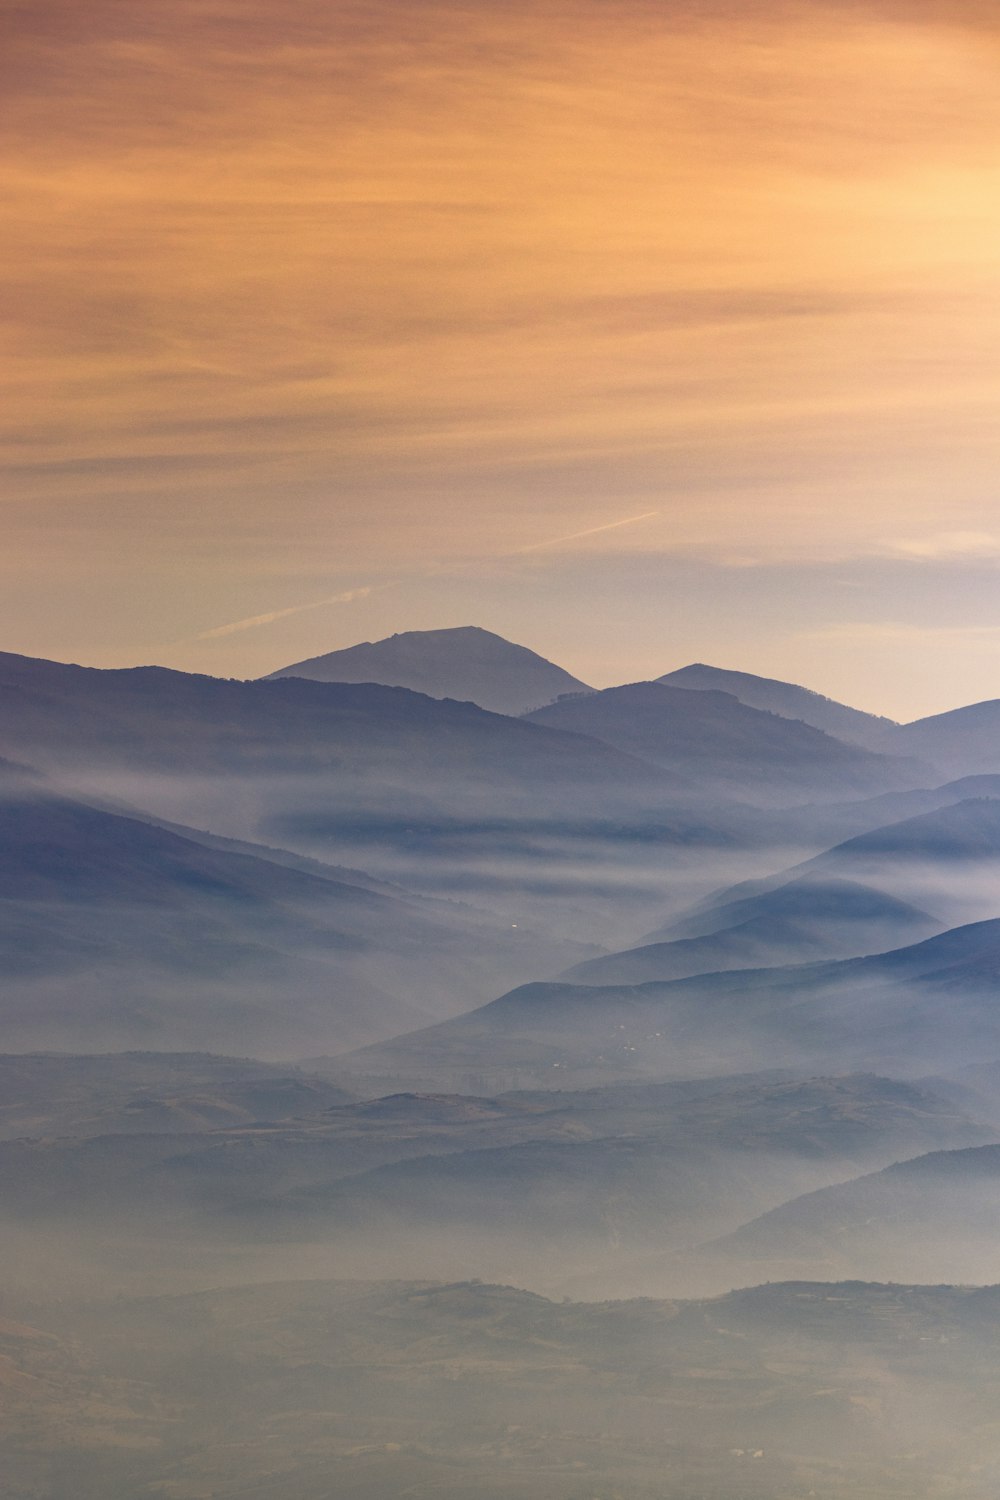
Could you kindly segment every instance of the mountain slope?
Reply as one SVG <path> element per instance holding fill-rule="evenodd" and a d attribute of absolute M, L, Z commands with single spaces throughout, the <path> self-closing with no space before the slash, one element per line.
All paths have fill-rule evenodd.
<path fill-rule="evenodd" d="M 819 1276 L 850 1276 L 934 1282 L 994 1280 L 996 1273 L 996 1247 L 1000 1229 L 1000 1145 L 993 1144 L 948 1151 L 938 1151 L 890 1166 L 878 1172 L 793 1199 L 706 1248 L 706 1252 L 749 1276 L 783 1274 L 782 1267 Z"/>
<path fill-rule="evenodd" d="M 727 692 L 698 692 L 648 681 L 602 691 L 582 697 L 564 699 L 527 716 L 529 722 L 599 738 L 621 750 L 689 778 L 704 788 L 721 789 L 730 795 L 786 805 L 805 800 L 827 801 L 913 782 L 913 767 L 839 741 L 811 726 L 748 707 Z"/>
<path fill-rule="evenodd" d="M 893 731 L 897 728 L 893 721 L 852 708 L 805 688 L 782 681 L 696 663 L 665 674 L 656 681 L 669 686 L 701 691 L 721 691 L 730 694 L 746 705 L 792 720 L 799 720 L 835 737 L 871 750 L 891 752 Z"/>
<path fill-rule="evenodd" d="M 903 725 L 896 731 L 895 740 L 899 753 L 916 756 L 937 766 L 942 771 L 953 776 L 1000 773 L 1000 698 L 966 706 Z"/>
<path fill-rule="evenodd" d="M 0 753 L 148 808 L 178 822 L 203 821 L 220 833 L 257 839 L 270 819 L 299 806 L 311 815 L 318 801 L 330 815 L 346 808 L 352 818 L 473 818 L 578 811 L 581 797 L 600 797 L 604 815 L 669 797 L 679 784 L 667 773 L 597 741 L 485 711 L 471 703 L 438 701 L 402 688 L 286 679 L 255 682 L 228 681 L 156 668 L 97 670 L 0 654 Z"/>
<path fill-rule="evenodd" d="M 632 1077 L 695 1077 L 779 1066 L 823 1072 L 875 1068 L 894 1073 L 958 1066 L 1000 1051 L 1000 1018 L 994 1002 L 1000 967 L 1000 919 L 965 926 L 893 952 L 859 959 L 712 974 L 667 982 L 603 987 L 564 983 L 527 984 L 474 1012 L 341 1058 L 344 1079 L 364 1079 L 367 1086 L 449 1087 L 461 1089 L 533 1087 L 574 1087 Z"/>
<path fill-rule="evenodd" d="M 487 712 L 470 703 L 437 701 L 405 689 L 368 684 L 317 683 L 298 679 L 244 682 L 193 675 L 156 667 L 102 670 L 0 654 L 0 746 L 4 754 L 45 769 L 81 767 L 98 758 L 110 766 L 224 773 L 300 774 L 319 771 L 371 777 L 378 771 L 418 783 L 432 775 L 438 783 L 460 771 L 493 778 L 500 790 L 541 783 L 550 786 L 577 775 L 596 781 L 634 776 L 642 769 L 609 747 Z"/>
<path fill-rule="evenodd" d="M 653 942 L 704 937 L 759 918 L 796 891 L 804 893 L 845 882 L 862 884 L 872 890 L 873 914 L 884 899 L 915 903 L 950 926 L 988 919 L 1000 908 L 1000 797 L 969 797 L 902 820 L 865 831 L 799 864 L 762 879 L 748 881 L 720 890 L 648 935 Z"/>
<path fill-rule="evenodd" d="M 377 642 L 366 642 L 293 664 L 268 675 L 267 680 L 289 677 L 307 678 L 324 682 L 373 683 L 409 688 L 434 698 L 466 699 L 494 712 L 516 715 L 552 702 L 562 694 L 590 691 L 584 683 L 532 651 L 476 626 L 440 630 L 403 632 Z"/>
<path fill-rule="evenodd" d="M 748 872 L 752 848 L 770 831 L 720 804 L 692 809 L 689 783 L 596 740 L 489 712 L 469 703 L 432 699 L 403 688 L 287 679 L 243 683 L 150 668 L 102 671 L 0 654 L 0 756 L 35 763 L 74 795 L 140 809 L 162 821 L 281 848 L 432 894 L 477 901 L 514 928 L 548 926 L 584 943 L 618 947 L 641 925 L 652 925 L 677 889 L 710 890 L 734 868 L 729 851 L 750 845 L 735 867 Z M 678 860 L 668 865 L 663 850 L 678 850 Z"/>
<path fill-rule="evenodd" d="M 727 970 L 789 964 L 883 952 L 941 931 L 941 923 L 920 909 L 855 881 L 803 877 L 743 902 L 717 909 L 718 925 L 710 933 L 646 945 L 590 960 L 568 970 L 563 979 L 595 984 L 635 984 Z"/>
<path fill-rule="evenodd" d="M 416 1019 L 467 1007 L 471 987 L 490 994 L 499 973 L 514 965 L 523 975 L 551 965 L 560 947 L 467 907 L 427 902 L 354 886 L 316 865 L 307 872 L 244 853 L 216 849 L 153 825 L 27 786 L 0 796 L 0 1014 L 9 1048 L 252 1048 L 274 1055 L 348 1047 L 365 1036 L 388 1035 Z"/>

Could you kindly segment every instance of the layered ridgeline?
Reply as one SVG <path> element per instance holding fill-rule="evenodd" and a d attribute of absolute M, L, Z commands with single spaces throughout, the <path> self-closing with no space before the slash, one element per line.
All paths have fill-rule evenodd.
<path fill-rule="evenodd" d="M 590 983 L 634 983 L 679 978 L 694 974 L 882 952 L 927 937 L 949 925 L 992 917 L 1000 907 L 1000 798 L 961 796 L 971 787 L 1000 791 L 1000 779 L 984 777 L 956 783 L 925 796 L 962 798 L 928 812 L 863 833 L 787 871 L 722 890 L 664 925 L 636 948 L 588 961 L 565 977 Z M 924 802 L 924 794 L 880 799 L 881 804 Z"/>
<path fill-rule="evenodd" d="M 810 801 L 827 802 L 925 782 L 928 768 L 852 745 L 808 724 L 745 705 L 730 693 L 712 691 L 697 692 L 659 682 L 643 682 L 564 699 L 527 716 L 533 724 L 590 736 L 705 787 L 749 801 L 781 806 Z"/>
<path fill-rule="evenodd" d="M 345 1078 L 365 1079 L 365 1087 L 447 1087 L 476 1090 L 488 1079 L 491 1087 L 577 1086 L 626 1078 L 688 1076 L 779 1066 L 810 1072 L 875 1067 L 891 1073 L 928 1071 L 944 1061 L 953 1066 L 1000 1053 L 1000 1017 L 994 1001 L 1000 969 L 1000 918 L 953 929 L 917 944 L 873 957 L 706 974 L 664 983 L 597 985 L 549 982 L 523 986 L 464 1016 L 338 1059 Z"/>
<path fill-rule="evenodd" d="M 691 690 L 727 693 L 737 698 L 741 703 L 788 719 L 801 721 L 837 738 L 872 750 L 893 751 L 893 730 L 898 727 L 893 720 L 860 711 L 805 688 L 783 681 L 696 663 L 668 673 L 655 680 L 661 684 Z"/>
<path fill-rule="evenodd" d="M 931 811 L 866 831 L 785 871 L 719 891 L 650 936 L 667 939 L 696 937 L 717 932 L 754 916 L 796 891 L 813 891 L 846 882 L 870 890 L 873 914 L 881 899 L 910 900 L 930 908 L 944 926 L 991 917 L 1000 909 L 1000 797 L 963 797 Z M 956 783 L 955 790 L 964 791 L 967 783 Z"/>
<path fill-rule="evenodd" d="M 296 678 L 255 682 L 224 680 L 153 667 L 101 670 L 0 654 L 0 752 L 50 772 L 85 774 L 89 771 L 214 777 L 321 778 L 379 806 L 432 807 L 436 796 L 458 806 L 559 805 L 560 789 L 598 791 L 612 803 L 632 785 L 663 793 L 678 786 L 667 774 L 596 741 L 548 730 L 465 703 L 435 700 L 407 689 L 367 684 L 319 683 Z"/>
<path fill-rule="evenodd" d="M 678 934 L 696 929 L 692 935 L 642 944 L 630 950 L 592 959 L 570 969 L 563 978 L 590 984 L 632 984 L 689 977 L 693 975 L 882 952 L 941 931 L 942 922 L 913 904 L 859 882 L 816 874 L 793 879 L 760 894 L 719 904 L 698 920 L 673 924 Z"/>
<path fill-rule="evenodd" d="M 553 806 L 569 814 L 576 796 L 599 797 L 598 814 L 612 815 L 630 802 L 684 801 L 727 788 L 731 796 L 783 805 L 815 799 L 825 802 L 928 783 L 920 766 L 850 746 L 804 724 L 747 707 L 729 694 L 700 693 L 649 683 L 572 696 L 520 719 L 488 712 L 467 701 L 437 700 L 401 687 L 312 681 L 291 677 L 241 683 L 155 668 L 99 670 L 0 654 L 0 752 L 50 771 L 242 776 L 339 778 L 355 800 L 415 811 L 446 801 L 458 811 Z"/>
<path fill-rule="evenodd" d="M 1000 1145 L 993 1144 L 928 1153 L 844 1183 L 799 1196 L 700 1251 L 717 1284 L 728 1283 L 736 1266 L 747 1277 L 886 1278 L 924 1281 L 995 1282 L 997 1273 L 997 1243 L 1000 1232 Z"/>
<path fill-rule="evenodd" d="M 911 757 L 953 778 L 1000 772 L 1000 699 L 988 700 L 903 724 L 858 710 L 791 683 L 697 663 L 670 672 L 655 680 L 662 684 L 694 691 L 729 693 L 744 704 L 821 729 L 839 739 L 885 753 Z"/>
<path fill-rule="evenodd" d="M 478 901 L 513 928 L 547 925 L 559 936 L 616 947 L 650 927 L 661 912 L 759 868 L 760 851 L 776 842 L 804 854 L 822 846 L 803 813 L 789 830 L 742 802 L 734 768 L 738 742 L 754 744 L 748 780 L 761 774 L 770 789 L 765 798 L 822 799 L 913 782 L 906 766 L 833 741 L 811 730 L 811 745 L 799 744 L 804 727 L 724 701 L 724 712 L 753 720 L 724 733 L 695 719 L 696 753 L 680 755 L 683 772 L 621 749 L 602 738 L 488 712 L 471 703 L 432 699 L 403 688 L 294 679 L 241 683 L 152 668 L 103 671 L 0 655 L 0 754 L 36 765 L 73 793 L 105 798 L 119 812 L 143 810 L 159 819 L 362 869 L 424 891 Z M 791 758 L 798 766 L 794 782 L 773 772 Z M 690 712 L 707 696 L 676 691 Z M 785 755 L 774 735 L 790 737 L 796 747 Z"/>
<path fill-rule="evenodd" d="M 464 905 L 420 898 L 314 862 L 289 865 L 276 851 L 230 848 L 128 817 L 50 791 L 36 778 L 8 770 L 0 779 L 0 1019 L 7 1047 L 72 1049 L 241 1047 L 274 1056 L 330 1050 L 397 1032 L 408 1023 L 465 1009 L 476 987 L 486 999 L 512 970 L 528 976 L 556 965 L 567 945 Z"/>
<path fill-rule="evenodd" d="M 296 677 L 328 682 L 354 683 L 369 682 L 409 688 L 434 698 L 468 700 L 494 712 L 517 715 L 553 702 L 558 696 L 591 691 L 586 685 L 556 665 L 528 649 L 476 626 L 438 630 L 403 632 L 377 642 L 365 642 L 287 666 L 268 675 L 270 679 Z"/>
<path fill-rule="evenodd" d="M 24 1120 L 23 1076 L 29 1067 L 37 1080 L 33 1137 L 0 1141 L 1 1241 L 13 1255 L 19 1237 L 38 1236 L 40 1256 L 75 1235 L 81 1284 L 111 1256 L 128 1285 L 183 1286 L 185 1274 L 212 1275 L 221 1259 L 240 1278 L 259 1276 L 281 1256 L 304 1269 L 317 1257 L 340 1275 L 487 1275 L 558 1293 L 642 1285 L 645 1259 L 670 1251 L 671 1262 L 644 1285 L 677 1290 L 700 1284 L 679 1257 L 691 1245 L 735 1231 L 750 1218 L 799 1195 L 927 1151 L 993 1142 L 998 1129 L 998 1102 L 939 1078 L 912 1085 L 870 1075 L 797 1081 L 764 1076 L 485 1097 L 407 1094 L 353 1103 L 338 1103 L 333 1086 L 316 1076 L 222 1058 L 141 1054 L 122 1058 L 0 1058 L 0 1108 Z M 259 1117 L 239 1118 L 254 1103 Z"/>

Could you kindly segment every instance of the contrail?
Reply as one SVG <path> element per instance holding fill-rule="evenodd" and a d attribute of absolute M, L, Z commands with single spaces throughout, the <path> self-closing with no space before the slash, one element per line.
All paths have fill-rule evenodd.
<path fill-rule="evenodd" d="M 283 618 L 314 609 L 334 604 L 347 603 L 369 596 L 374 590 L 374 586 L 365 586 L 305 604 L 286 608 L 222 625 L 202 633 L 192 638 L 199 641 L 222 637 L 256 627 L 270 624 Z"/>
<path fill-rule="evenodd" d="M 634 524 L 661 515 L 657 509 L 643 514 L 590 528 L 574 533 L 516 549 L 516 552 L 509 555 L 519 555 L 579 539 L 610 530 Z"/>
<path fill-rule="evenodd" d="M 367 597 L 378 588 L 386 585 L 360 587 L 316 601 L 265 613 L 212 628 L 191 638 L 196 641 L 204 641 L 224 637 L 250 629 L 267 625 L 294 615 L 330 605 L 347 603 Z M 658 509 L 637 516 L 626 518 L 519 548 L 507 556 L 521 555 L 637 523 L 658 516 Z"/>

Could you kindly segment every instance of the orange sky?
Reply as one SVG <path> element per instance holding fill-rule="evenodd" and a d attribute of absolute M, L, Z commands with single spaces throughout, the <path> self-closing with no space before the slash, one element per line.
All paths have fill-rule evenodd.
<path fill-rule="evenodd" d="M 108 665 L 147 660 L 237 676 L 396 629 L 477 622 L 533 645 L 593 682 L 662 672 L 692 657 L 778 674 L 901 716 L 1000 693 L 999 518 L 995 494 L 1000 386 L 1000 26 L 986 5 L 936 4 L 343 4 L 266 0 L 35 0 L 4 9 L 2 165 L 4 532 L 2 647 Z"/>

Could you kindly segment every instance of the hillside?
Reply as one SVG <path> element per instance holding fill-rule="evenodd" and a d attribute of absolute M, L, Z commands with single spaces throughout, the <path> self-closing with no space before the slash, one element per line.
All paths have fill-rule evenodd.
<path fill-rule="evenodd" d="M 997 911 L 996 879 L 1000 874 L 1000 798 L 980 795 L 946 803 L 927 812 L 866 830 L 803 862 L 769 876 L 726 887 L 675 916 L 648 936 L 657 942 L 710 935 L 757 918 L 789 900 L 810 899 L 808 893 L 855 883 L 870 889 L 873 917 L 883 900 L 913 902 L 952 926 L 992 917 Z M 956 783 L 956 792 L 967 791 L 969 783 Z M 977 779 L 971 784 L 978 789 L 983 784 Z"/>
<path fill-rule="evenodd" d="M 1000 1054 L 1000 1020 L 993 1000 L 1000 967 L 1000 919 L 972 924 L 879 956 L 711 974 L 664 983 L 606 986 L 544 982 L 522 986 L 473 1012 L 339 1059 L 344 1079 L 365 1080 L 365 1087 L 446 1087 L 475 1091 L 488 1079 L 492 1087 L 581 1086 L 627 1078 L 703 1076 L 756 1068 L 787 1067 L 812 1072 L 876 1067 L 892 1073 L 938 1070 Z"/>
<path fill-rule="evenodd" d="M 587 961 L 568 970 L 563 979 L 596 984 L 636 984 L 735 969 L 774 966 L 883 952 L 941 931 L 941 924 L 926 912 L 859 882 L 806 876 L 748 899 L 714 908 L 714 927 L 706 934 L 653 943 Z"/>
<path fill-rule="evenodd" d="M 915 784 L 916 768 L 836 739 L 810 725 L 747 706 L 729 693 L 698 691 L 647 681 L 563 700 L 527 716 L 530 723 L 586 735 L 688 778 L 705 790 L 713 788 L 748 801 L 785 805 L 810 800 L 822 802 Z"/>
<path fill-rule="evenodd" d="M 466 907 L 355 887 L 316 863 L 304 871 L 250 853 L 213 848 L 165 829 L 41 790 L 29 782 L 0 796 L 0 1015 L 8 1049 L 229 1048 L 235 1043 L 268 1055 L 337 1049 L 396 1031 L 414 1020 L 466 1008 L 471 994 L 490 995 L 503 974 L 557 966 L 566 946 Z"/>
<path fill-rule="evenodd" d="M 892 1165 L 880 1171 L 793 1199 L 706 1248 L 706 1255 L 716 1259 L 718 1272 L 725 1277 L 738 1262 L 741 1276 L 782 1276 L 788 1266 L 821 1277 L 868 1277 L 876 1272 L 880 1278 L 937 1282 L 947 1277 L 962 1282 L 981 1281 L 995 1276 L 997 1236 L 1000 1232 L 1000 1145 L 990 1144 L 957 1150 L 937 1151 Z"/>
<path fill-rule="evenodd" d="M 746 705 L 792 720 L 799 720 L 835 737 L 871 750 L 891 753 L 893 749 L 893 732 L 897 726 L 891 720 L 854 709 L 808 689 L 786 682 L 697 663 L 675 670 L 655 680 L 666 685 L 701 691 L 719 691 L 730 694 Z"/>
<path fill-rule="evenodd" d="M 952 776 L 1000 773 L 1000 698 L 973 704 L 908 723 L 897 730 L 896 741 L 900 753 L 917 756 Z"/>

